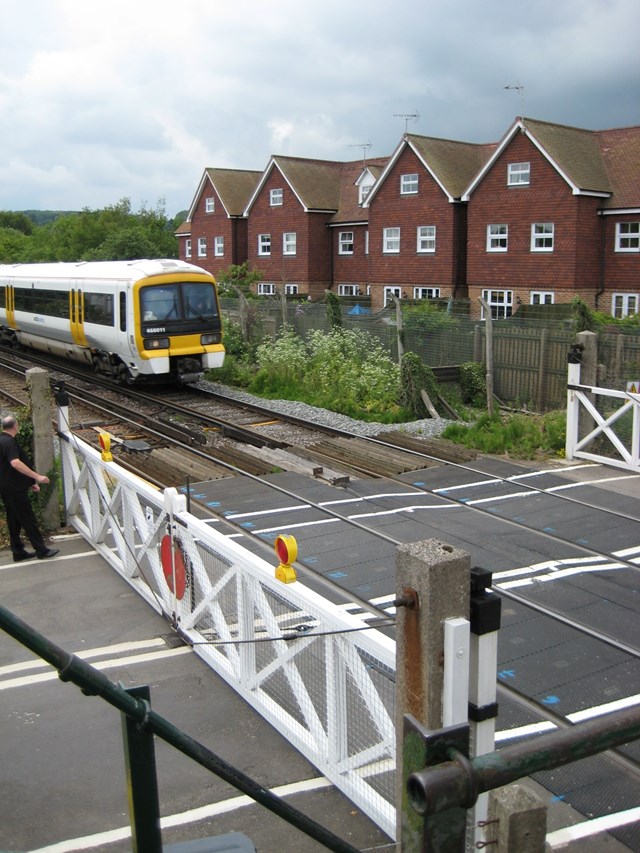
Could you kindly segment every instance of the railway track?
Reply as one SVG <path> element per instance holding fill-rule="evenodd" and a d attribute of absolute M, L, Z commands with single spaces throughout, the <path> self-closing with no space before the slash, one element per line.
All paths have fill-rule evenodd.
<path fill-rule="evenodd" d="M 281 415 L 262 405 L 236 407 L 228 400 L 198 391 L 186 405 L 186 395 L 134 396 L 115 413 L 107 392 L 70 391 L 78 406 L 104 407 L 101 416 L 82 420 L 73 427 L 84 436 L 110 425 L 118 450 L 118 461 L 137 460 L 133 468 L 154 481 L 147 463 L 156 456 L 158 484 L 184 487 L 195 502 L 189 483 L 208 483 L 207 498 L 220 497 L 217 513 L 204 500 L 198 511 L 218 517 L 231 534 L 244 536 L 248 546 L 260 551 L 272 547 L 260 530 L 287 525 L 279 506 L 305 510 L 305 522 L 294 531 L 301 544 L 321 520 L 329 518 L 342 528 L 373 540 L 384 556 L 406 541 L 434 536 L 471 552 L 473 562 L 494 568 L 494 591 L 503 596 L 506 621 L 501 638 L 500 695 L 513 730 L 543 731 L 547 726 L 570 725 L 577 715 L 640 696 L 640 638 L 637 597 L 640 556 L 640 495 L 625 504 L 614 491 L 583 487 L 584 499 L 576 498 L 561 473 L 545 472 L 481 460 L 447 458 L 443 446 L 401 433 L 363 439 L 300 421 L 286 427 Z M 254 480 L 256 490 L 266 495 L 259 504 L 274 507 L 247 536 L 247 512 L 230 512 L 216 480 L 240 476 Z M 628 797 L 640 798 L 640 749 L 635 744 L 590 761 L 590 767 L 606 765 L 606 775 L 615 791 L 626 787 Z M 340 587 L 340 596 L 351 611 L 362 613 L 363 623 L 392 613 L 393 587 L 386 594 L 368 597 L 325 574 L 321 577 L 323 589 Z M 538 687 L 541 682 L 555 687 L 561 667 L 581 671 L 573 680 L 584 688 L 589 667 L 603 675 L 600 689 L 592 678 L 589 696 L 579 696 L 573 709 L 556 708 L 554 694 Z M 322 481 L 341 497 L 315 502 L 304 488 L 281 485 L 272 474 L 287 471 Z M 510 644 L 533 643 L 521 660 L 532 684 L 513 686 L 510 674 L 516 656 Z M 626 697 L 618 697 L 607 682 L 611 671 L 628 673 Z M 573 804 L 587 814 L 599 814 L 604 806 L 580 793 Z M 640 830 L 632 828 L 621 834 L 631 848 L 640 850 Z M 301 570 L 309 582 L 320 577 L 312 562 L 301 561 Z M 602 529 L 600 537 L 575 535 L 576 513 L 584 530 Z M 428 520 L 408 530 L 405 520 L 423 514 Z M 539 560 L 517 563 L 518 553 L 535 553 Z M 402 520 L 397 527 L 378 523 L 386 515 Z M 281 437 L 289 427 L 301 443 L 295 444 Z M 536 626 L 536 640 L 528 640 L 523 626 Z M 589 596 L 589 605 L 571 601 L 571 594 Z M 583 649 L 585 654 L 569 659 L 567 648 Z M 169 471 L 176 471 L 181 481 L 167 482 Z M 607 532 L 625 530 L 614 541 Z M 143 412 L 132 412 L 133 399 Z M 554 523 L 539 523 L 541 514 Z M 555 581 L 565 572 L 567 581 Z M 557 596 L 544 593 L 554 587 Z"/>

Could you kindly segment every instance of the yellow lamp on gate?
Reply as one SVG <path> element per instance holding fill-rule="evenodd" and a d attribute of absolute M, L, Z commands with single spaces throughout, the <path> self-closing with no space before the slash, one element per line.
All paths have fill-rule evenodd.
<path fill-rule="evenodd" d="M 295 569 L 291 565 L 297 558 L 298 549 L 296 540 L 293 536 L 280 534 L 276 539 L 274 545 L 276 554 L 281 562 L 275 570 L 275 578 L 284 583 L 291 583 L 296 581 L 297 577 Z"/>
<path fill-rule="evenodd" d="M 101 449 L 101 459 L 105 462 L 109 462 L 113 460 L 112 455 L 110 451 L 110 435 L 107 433 L 99 433 L 99 442 Z"/>

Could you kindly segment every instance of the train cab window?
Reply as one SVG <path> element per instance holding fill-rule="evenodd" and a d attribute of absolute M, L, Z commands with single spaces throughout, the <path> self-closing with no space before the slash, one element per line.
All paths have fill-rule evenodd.
<path fill-rule="evenodd" d="M 179 319 L 180 315 L 179 300 L 179 296 L 177 288 L 173 286 L 159 287 L 160 286 L 142 288 L 140 294 L 141 310 L 141 314 L 143 322 L 155 321 L 165 321 L 171 319 Z"/>
<path fill-rule="evenodd" d="M 106 326 L 114 326 L 114 300 L 112 294 L 104 293 L 97 293 L 85 292 L 84 297 L 84 316 L 85 322 Z"/>
<path fill-rule="evenodd" d="M 185 300 L 185 315 L 186 319 L 212 319 L 218 315 L 213 286 L 208 284 L 198 284 L 185 284 L 183 293 Z"/>
<path fill-rule="evenodd" d="M 126 331 L 127 326 L 126 317 L 127 297 L 125 292 L 121 292 L 119 296 L 119 327 L 122 332 Z"/>

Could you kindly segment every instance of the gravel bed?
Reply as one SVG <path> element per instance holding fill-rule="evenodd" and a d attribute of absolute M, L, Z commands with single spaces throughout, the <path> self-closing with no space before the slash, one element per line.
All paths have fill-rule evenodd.
<path fill-rule="evenodd" d="M 282 400 L 268 400 L 254 396 L 244 391 L 218 383 L 201 380 L 199 385 L 241 403 L 261 405 L 280 413 L 308 420 L 319 425 L 345 430 L 360 436 L 372 436 L 387 431 L 401 431 L 426 437 L 437 437 L 450 424 L 455 421 L 442 418 L 432 418 L 397 424 L 384 424 L 360 421 L 322 408 L 317 408 L 301 402 Z"/>

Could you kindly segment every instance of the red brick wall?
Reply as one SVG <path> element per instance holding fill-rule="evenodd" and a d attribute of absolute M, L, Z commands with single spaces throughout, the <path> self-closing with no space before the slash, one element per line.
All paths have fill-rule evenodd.
<path fill-rule="evenodd" d="M 300 293 L 308 293 L 311 281 L 315 290 L 323 290 L 330 285 L 331 257 L 331 236 L 327 227 L 330 214 L 305 213 L 301 204 L 279 171 L 273 169 L 251 208 L 248 224 L 248 258 L 252 268 L 262 271 L 264 281 L 280 284 L 284 281 L 298 284 Z M 283 234 L 292 231 L 296 234 L 296 255 L 283 255 Z M 258 255 L 258 238 L 260 234 L 271 234 L 271 256 Z M 270 189 L 283 189 L 283 205 L 271 207 L 270 202 Z"/>
<path fill-rule="evenodd" d="M 242 264 L 246 259 L 246 221 L 229 219 L 220 199 L 213 187 L 209 183 L 204 189 L 192 216 L 191 229 L 192 252 L 190 258 L 186 258 L 184 240 L 180 240 L 180 258 L 204 268 L 216 276 L 233 264 Z M 214 256 L 214 239 L 217 235 L 224 237 L 224 256 Z M 206 257 L 198 257 L 198 239 L 205 236 L 207 242 Z M 213 197 L 215 201 L 215 209 L 213 213 L 206 213 L 206 197 Z"/>
<path fill-rule="evenodd" d="M 614 292 L 640 293 L 640 252 L 616 252 L 616 223 L 623 222 L 640 222 L 640 213 L 630 214 L 610 215 L 602 217 L 605 275 L 605 292 L 599 296 L 598 305 L 600 310 L 611 313 L 611 297 Z"/>
<path fill-rule="evenodd" d="M 444 297 L 450 295 L 455 281 L 456 260 L 458 256 L 456 242 L 456 216 L 458 204 L 449 202 L 442 190 L 411 149 L 405 148 L 373 198 L 369 212 L 370 254 L 370 281 L 375 292 L 385 285 L 402 285 L 411 296 L 413 286 L 440 286 Z M 436 253 L 417 253 L 417 227 L 436 225 Z M 383 229 L 391 227 L 400 227 L 400 252 L 396 254 L 383 254 Z M 418 194 L 400 195 L 400 175 L 418 173 Z"/>
<path fill-rule="evenodd" d="M 471 195 L 468 208 L 467 273 L 469 288 L 492 287 L 518 289 L 528 290 L 592 290 L 598 287 L 600 276 L 598 257 L 600 243 L 599 224 L 596 212 L 600 200 L 589 197 L 572 196 L 572 189 L 525 135 L 517 134 Z M 552 252 L 531 252 L 531 229 L 532 223 L 554 223 L 554 248 Z M 489 224 L 508 224 L 508 252 L 486 252 L 487 228 Z M 507 187 L 507 165 L 513 162 L 531 162 L 530 185 Z"/>

